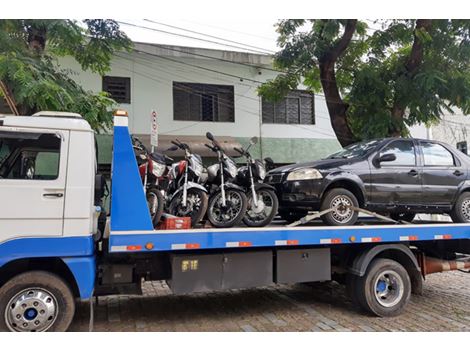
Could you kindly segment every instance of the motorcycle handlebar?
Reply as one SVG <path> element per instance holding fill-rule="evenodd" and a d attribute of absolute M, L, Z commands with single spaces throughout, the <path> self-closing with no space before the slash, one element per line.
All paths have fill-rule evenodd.
<path fill-rule="evenodd" d="M 237 152 L 242 155 L 245 155 L 245 152 L 242 150 L 236 147 L 232 148 Z"/>

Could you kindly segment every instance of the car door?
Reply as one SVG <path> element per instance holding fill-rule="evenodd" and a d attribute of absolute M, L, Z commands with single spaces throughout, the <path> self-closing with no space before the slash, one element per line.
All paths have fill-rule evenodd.
<path fill-rule="evenodd" d="M 424 202 L 429 205 L 446 206 L 451 205 L 457 193 L 460 184 L 467 179 L 467 169 L 452 152 L 440 143 L 428 141 L 421 141 L 419 142 L 423 163 L 423 168 L 422 181 L 424 193 L 423 194 Z"/>
<path fill-rule="evenodd" d="M 36 131 L 27 129 L 3 127 L 0 132 L 0 242 L 18 237 L 47 235 L 48 236 L 61 236 L 63 232 L 63 224 L 67 153 L 68 131 Z"/>
<path fill-rule="evenodd" d="M 422 202 L 422 196 L 421 173 L 417 157 L 416 146 L 413 140 L 402 139 L 392 141 L 383 147 L 374 155 L 371 162 L 370 193 L 371 203 L 383 205 L 387 207 L 404 206 L 419 206 Z M 392 161 L 387 161 L 379 162 L 378 159 L 382 156 L 387 154 L 394 154 L 396 158 Z"/>

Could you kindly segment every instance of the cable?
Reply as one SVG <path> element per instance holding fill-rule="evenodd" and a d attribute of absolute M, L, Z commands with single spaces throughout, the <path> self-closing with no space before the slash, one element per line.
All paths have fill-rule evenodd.
<path fill-rule="evenodd" d="M 211 38 L 220 40 L 235 44 L 241 45 L 252 48 L 264 51 L 265 52 L 271 53 L 275 53 L 274 51 L 267 49 L 247 44 L 227 39 L 221 37 L 215 36 L 209 34 L 203 33 L 197 31 L 191 30 L 176 26 L 163 23 L 147 19 L 143 20 L 158 25 L 164 26 L 175 29 L 184 31 L 190 33 L 201 35 Z"/>
<path fill-rule="evenodd" d="M 116 21 L 120 24 L 153 31 L 171 35 L 176 36 L 183 37 L 196 40 L 205 42 L 215 44 L 222 46 L 235 48 L 240 49 L 247 51 L 255 52 L 259 54 L 269 55 L 269 53 L 256 50 L 248 49 L 249 48 L 234 45 L 222 43 L 215 41 L 196 37 L 182 34 L 178 34 L 176 33 L 144 26 L 121 21 Z"/>

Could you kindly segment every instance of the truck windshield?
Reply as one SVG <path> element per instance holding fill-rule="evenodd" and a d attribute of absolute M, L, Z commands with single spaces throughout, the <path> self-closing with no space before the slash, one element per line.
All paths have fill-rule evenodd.
<path fill-rule="evenodd" d="M 364 142 L 357 143 L 350 145 L 339 151 L 327 157 L 326 159 L 346 159 L 364 156 L 370 151 L 376 148 L 380 141 L 379 139 L 375 139 L 377 140 L 372 140 Z"/>

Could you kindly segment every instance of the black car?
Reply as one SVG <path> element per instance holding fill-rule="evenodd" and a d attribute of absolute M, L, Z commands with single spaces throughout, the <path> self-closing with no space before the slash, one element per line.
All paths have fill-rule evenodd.
<path fill-rule="evenodd" d="M 470 157 L 444 143 L 422 139 L 386 138 L 372 140 L 351 145 L 340 151 L 318 161 L 289 165 L 269 171 L 265 181 L 275 187 L 279 200 L 279 215 L 288 221 L 294 221 L 306 215 L 309 210 L 318 211 L 342 205 L 351 205 L 382 213 L 386 213 L 396 220 L 412 221 L 416 213 L 430 213 L 449 214 L 455 222 L 470 222 Z M 331 212 L 323 216 L 321 220 L 330 225 L 352 225 L 357 221 L 358 213 L 341 206 L 337 211 Z"/>

